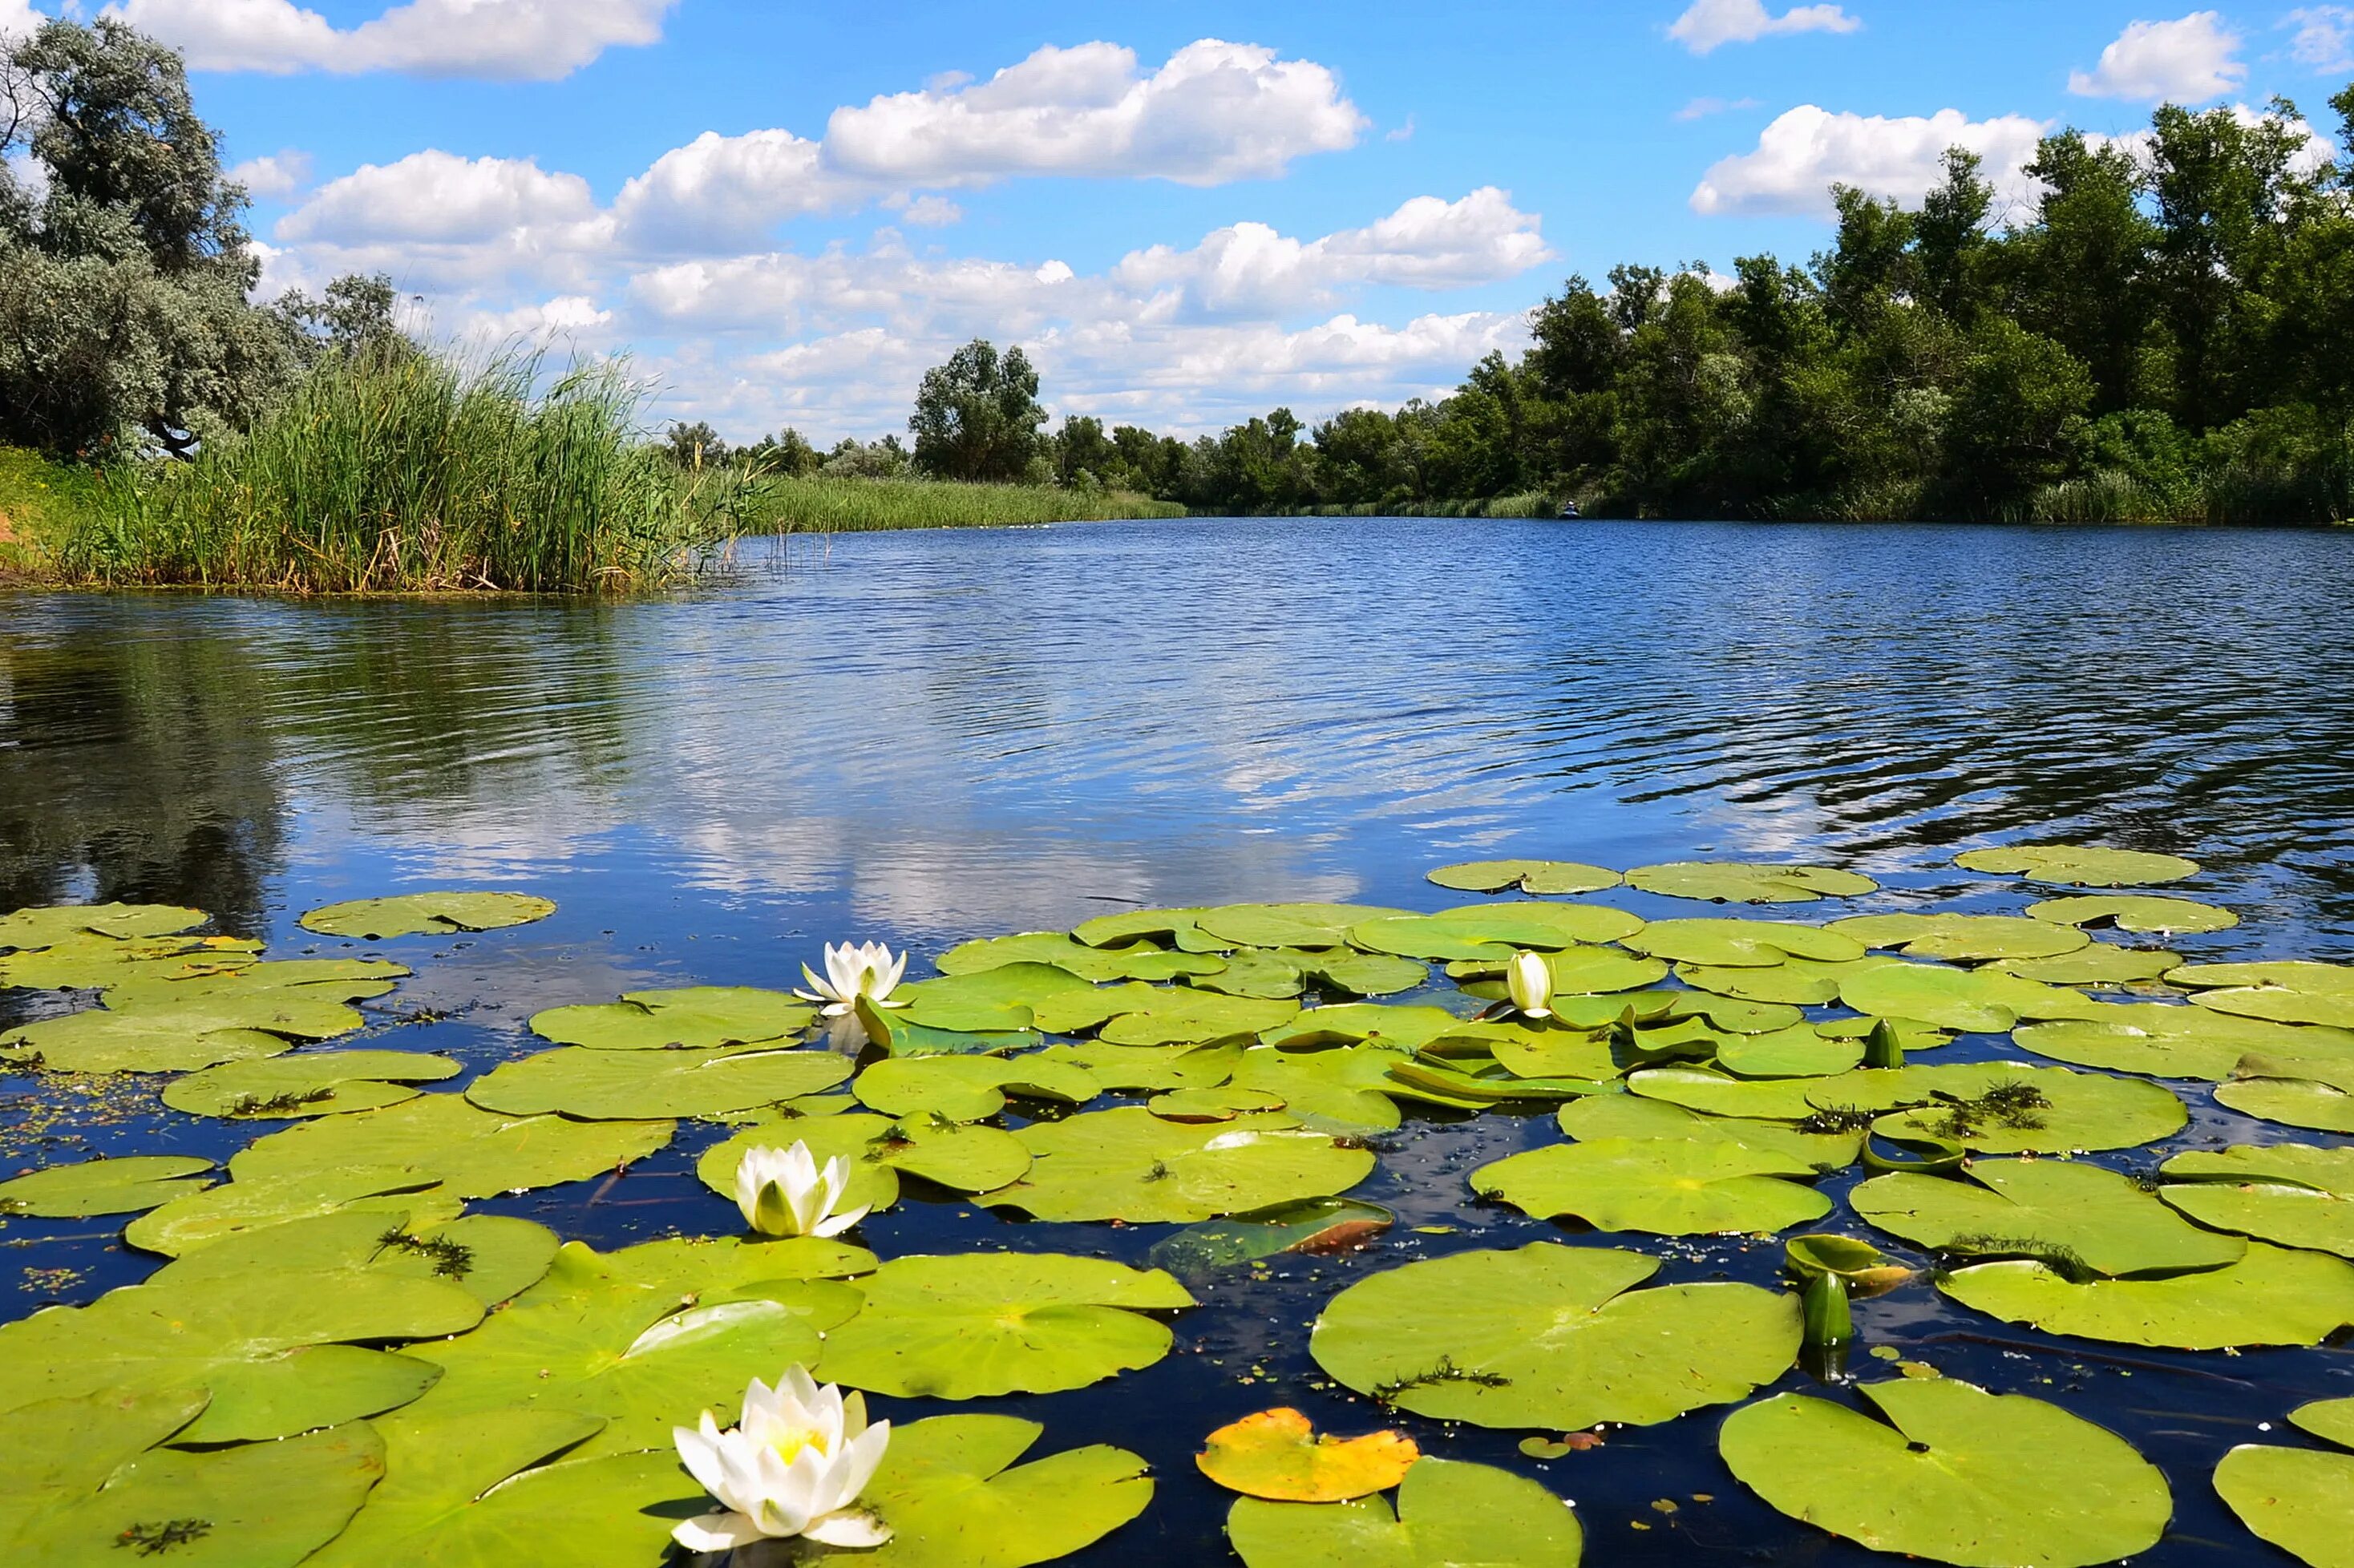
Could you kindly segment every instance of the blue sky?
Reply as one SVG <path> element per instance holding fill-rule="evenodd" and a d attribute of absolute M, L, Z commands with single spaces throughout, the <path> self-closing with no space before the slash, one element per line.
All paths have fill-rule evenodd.
<path fill-rule="evenodd" d="M 1801 259 L 1824 242 L 1822 190 L 1834 178 L 1916 196 L 1948 143 L 1978 147 L 2013 200 L 2035 135 L 2063 125 L 2115 135 L 2144 126 L 2154 101 L 2257 105 L 2283 92 L 2331 131 L 2325 100 L 2354 77 L 2354 3 L 2186 11 L 2098 0 L 1502 3 L 1083 7 L 1055 4 L 812 5 L 760 0 L 118 0 L 110 9 L 189 51 L 199 103 L 255 187 L 268 289 L 379 269 L 425 301 L 435 331 L 477 344 L 525 334 L 588 354 L 627 349 L 663 387 L 663 415 L 705 418 L 738 438 L 789 423 L 821 440 L 898 429 L 920 371 L 971 334 L 1025 344 L 1044 372 L 1049 407 L 1192 432 L 1285 402 L 1304 415 L 1442 391 L 1483 351 L 1522 342 L 1524 312 L 1574 271 L 1597 280 L 1617 260 L 1714 265 L 1759 249 Z M 0 0 L 0 27 L 27 15 L 27 0 Z"/>

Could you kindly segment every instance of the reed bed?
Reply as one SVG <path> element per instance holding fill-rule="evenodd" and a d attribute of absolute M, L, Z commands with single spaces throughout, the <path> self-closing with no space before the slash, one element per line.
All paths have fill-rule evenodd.
<path fill-rule="evenodd" d="M 104 503 L 60 542 L 59 564 L 68 575 L 90 582 L 259 588 L 316 593 L 455 591 L 611 592 L 668 586 L 696 574 L 732 534 L 742 481 L 722 471 L 683 475 L 641 438 L 642 393 L 615 363 L 579 367 L 544 384 L 538 359 L 508 355 L 474 368 L 422 354 L 389 353 L 329 360 L 249 434 L 210 440 L 194 462 L 154 465 L 109 482 Z"/>
<path fill-rule="evenodd" d="M 749 481 L 740 509 L 746 532 L 781 533 L 996 526 L 1186 516 L 1186 507 L 1126 491 L 1067 489 L 1046 485 L 982 484 L 913 479 L 884 479 L 815 475 L 807 477 L 771 476 Z"/>

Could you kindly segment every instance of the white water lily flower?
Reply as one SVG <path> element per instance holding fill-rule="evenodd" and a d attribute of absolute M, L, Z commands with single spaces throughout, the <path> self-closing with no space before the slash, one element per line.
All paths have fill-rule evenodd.
<path fill-rule="evenodd" d="M 1553 987 L 1553 975 L 1544 957 L 1536 952 L 1522 951 L 1514 954 L 1507 968 L 1507 987 L 1511 1003 L 1523 1016 L 1538 1021 L 1548 1020 L 1553 1016 L 1551 1007 Z"/>
<path fill-rule="evenodd" d="M 827 976 L 822 978 L 805 964 L 802 971 L 811 990 L 794 991 L 804 1000 L 824 1003 L 823 1015 L 833 1018 L 852 1012 L 862 995 L 877 1006 L 893 1007 L 906 1004 L 886 1000 L 904 974 L 907 954 L 894 955 L 884 943 L 873 942 L 858 946 L 828 944 L 823 950 Z"/>
<path fill-rule="evenodd" d="M 850 1228 L 870 1211 L 867 1205 L 847 1213 L 835 1213 L 850 1178 L 850 1167 L 844 1157 L 833 1156 L 821 1170 L 805 1141 L 797 1140 L 789 1148 L 757 1147 L 747 1150 L 737 1171 L 736 1196 L 748 1225 L 761 1234 L 780 1237 L 832 1237 Z"/>
<path fill-rule="evenodd" d="M 870 1510 L 854 1506 L 883 1458 L 889 1436 L 889 1422 L 867 1425 L 863 1394 L 817 1384 L 803 1367 L 789 1366 L 773 1391 L 755 1378 L 747 1390 L 739 1425 L 723 1432 L 706 1409 L 697 1429 L 673 1428 L 674 1443 L 686 1467 L 723 1508 L 676 1525 L 673 1539 L 691 1552 L 724 1552 L 765 1541 L 802 1537 L 830 1546 L 869 1549 L 889 1541 L 892 1531 Z"/>

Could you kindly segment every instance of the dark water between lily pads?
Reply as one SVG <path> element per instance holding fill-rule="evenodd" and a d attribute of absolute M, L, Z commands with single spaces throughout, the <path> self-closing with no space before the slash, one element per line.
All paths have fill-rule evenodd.
<path fill-rule="evenodd" d="M 281 957 L 353 950 L 293 925 L 314 904 L 429 886 L 514 886 L 559 901 L 547 923 L 461 940 L 383 943 L 419 973 L 374 1006 L 380 1042 L 491 1065 L 535 1048 L 523 1021 L 540 1008 L 677 983 L 788 985 L 825 940 L 877 938 L 928 955 L 967 937 L 1056 927 L 1131 906 L 1319 898 L 1435 908 L 1463 901 L 1422 881 L 1439 863 L 1519 853 L 1626 865 L 1688 858 L 1803 859 L 1870 872 L 1885 891 L 1857 901 L 1742 913 L 1803 918 L 1930 906 L 2014 913 L 2036 894 L 1950 866 L 1956 850 L 2017 840 L 2072 840 L 2193 854 L 2207 870 L 2178 891 L 2237 909 L 2239 929 L 2169 944 L 2195 957 L 2354 958 L 2354 534 L 1332 521 L 1110 524 L 758 544 L 720 591 L 631 605 L 332 604 L 160 596 L 0 596 L 0 907 L 111 898 L 198 905 Z M 1381 1420 L 1309 1359 L 1307 1324 L 1341 1286 L 1406 1260 L 1548 1237 L 1637 1247 L 1666 1260 L 1661 1279 L 1773 1281 L 1780 1243 L 1585 1235 L 1467 1199 L 1466 1171 L 1557 1137 L 1549 1116 L 1409 1117 L 1359 1196 L 1396 1210 L 1400 1224 L 1370 1250 L 1201 1281 L 1168 1361 L 1074 1393 L 981 1403 L 1046 1423 L 1038 1452 L 1112 1440 L 1150 1459 L 1161 1489 L 1148 1513 L 1074 1563 L 1169 1565 L 1221 1561 L 1225 1499 L 1190 1462 L 1214 1426 L 1285 1403 L 1344 1433 Z M 1923 1282 L 1859 1307 L 1854 1370 L 1882 1376 L 1878 1345 L 2003 1393 L 2031 1393 L 2114 1428 L 2167 1473 L 2176 1522 L 2148 1563 L 2283 1563 L 2218 1504 L 2208 1479 L 2222 1453 L 2308 1399 L 2354 1394 L 2354 1351 L 2190 1355 L 2062 1340 L 1958 1309 Z M 1427 1452 L 1506 1466 L 1576 1501 L 1591 1563 L 1863 1563 L 1872 1555 L 1784 1519 L 1744 1492 L 1717 1460 L 1712 1407 L 1547 1463 L 1522 1457 L 1511 1434 L 1402 1419 Z M 694 1155 L 721 1132 L 684 1123 L 673 1147 L 625 1176 L 485 1204 L 605 1246 L 669 1233 L 734 1234 L 737 1216 L 694 1178 Z M 258 1130 L 174 1115 L 132 1083 L 98 1102 L 0 1107 L 0 1172 L 109 1151 L 227 1155 Z M 92 1298 L 150 1271 L 106 1221 L 0 1223 L 0 1319 Z M 862 1233 L 883 1256 L 1004 1245 L 1142 1259 L 1157 1227 L 1020 1225 L 942 1192 L 914 1192 Z M 2186 1134 L 2105 1161 L 2137 1172 L 2183 1149 L 2288 1137 L 2178 1083 L 2193 1111 Z M 1712 911 L 1622 890 L 1597 897 L 1649 916 Z M 0 1023 L 57 1002 L 0 994 Z M 1996 1055 L 1996 1041 L 1965 1038 L 1938 1059 Z M 931 1414 L 921 1401 L 877 1401 L 896 1419 Z"/>

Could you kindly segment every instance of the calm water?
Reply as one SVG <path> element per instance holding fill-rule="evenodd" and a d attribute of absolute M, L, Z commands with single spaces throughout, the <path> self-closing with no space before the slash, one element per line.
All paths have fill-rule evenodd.
<path fill-rule="evenodd" d="M 2015 910 L 2019 893 L 1947 866 L 1957 848 L 2054 836 L 2195 853 L 2210 872 L 2189 890 L 2239 908 L 2243 928 L 2187 945 L 2199 955 L 2354 957 L 2354 535 L 1347 521 L 1095 524 L 1046 530 L 865 535 L 748 555 L 739 580 L 714 596 L 613 607 L 304 604 L 182 596 L 0 597 L 0 906 L 112 897 L 196 903 L 283 956 L 320 945 L 292 925 L 314 903 L 433 885 L 516 885 L 562 903 L 549 923 L 441 948 L 382 1006 L 449 1011 L 447 1022 L 382 1026 L 394 1041 L 490 1063 L 526 1050 L 529 1012 L 653 983 L 784 983 L 824 939 L 876 937 L 928 953 L 970 935 L 1058 927 L 1129 905 L 1325 897 L 1437 907 L 1420 874 L 1439 862 L 1522 852 L 1624 864 L 1702 855 L 1829 860 L 1880 874 L 1889 892 L 1827 914 L 1923 903 Z M 1373 1423 L 1363 1405 L 1317 1388 L 1304 1329 L 1317 1304 L 1362 1272 L 1434 1252 L 1561 1234 L 1502 1210 L 1458 1210 L 1464 1170 L 1552 1135 L 1549 1119 L 1490 1117 L 1460 1128 L 1411 1120 L 1364 1196 L 1464 1228 L 1208 1288 L 1170 1361 L 1087 1392 L 1003 1404 L 1049 1423 L 1042 1451 L 1110 1437 L 1146 1453 L 1163 1478 L 1154 1509 L 1086 1562 L 1214 1562 L 1223 1502 L 1188 1457 L 1213 1425 L 1285 1402 L 1347 1432 Z M 1954 1311 L 1918 1287 L 1858 1308 L 1862 1335 L 1994 1387 L 2055 1398 L 2132 1437 L 2173 1480 L 2178 1524 L 2150 1563 L 2272 1561 L 2214 1501 L 2205 1478 L 2222 1450 L 2306 1398 L 2354 1392 L 2354 1356 L 2342 1350 L 2202 1359 L 2064 1342 Z M 1713 1458 L 1713 1412 L 1540 1467 L 1512 1452 L 1516 1436 L 1410 1423 L 1429 1450 L 1518 1467 L 1579 1502 L 1594 1562 L 1860 1563 L 1870 1556 L 1793 1527 L 1749 1499 Z M 734 1217 L 693 1181 L 694 1130 L 600 1199 L 566 1189 L 504 1205 L 608 1245 L 674 1227 L 719 1232 Z M 147 1268 L 80 1222 L 0 1230 L 0 1317 L 93 1295 Z M 911 1200 L 865 1231 L 884 1255 L 998 1241 L 1140 1256 L 1148 1231 L 1008 1226 L 967 1205 Z M 69 1127 L 35 1144 L 17 1107 L 10 1168 L 95 1147 L 228 1152 L 223 1128 L 147 1111 L 133 1094 L 105 1126 Z M 1662 1278 L 1770 1277 L 1779 1247 L 1633 1242 L 1670 1260 Z M 2194 1091 L 2194 1140 L 2262 1136 Z"/>

